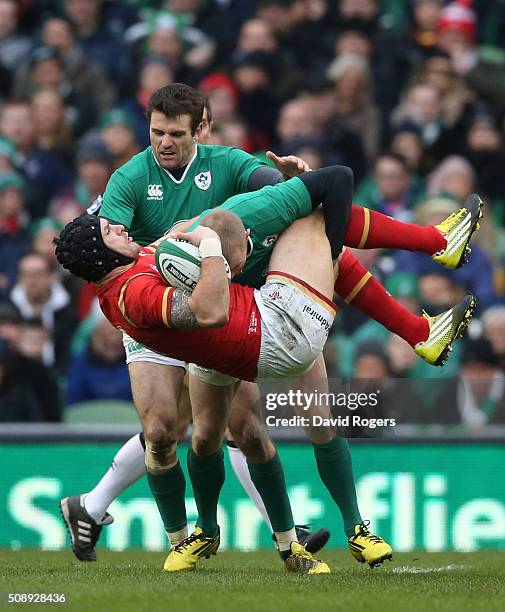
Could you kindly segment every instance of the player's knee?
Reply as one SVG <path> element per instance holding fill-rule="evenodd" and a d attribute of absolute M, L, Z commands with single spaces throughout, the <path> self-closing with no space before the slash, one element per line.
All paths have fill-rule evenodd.
<path fill-rule="evenodd" d="M 149 473 L 155 475 L 160 475 L 168 471 L 177 461 L 176 449 L 177 445 L 174 441 L 170 443 L 154 443 L 146 439 L 145 460 L 146 469 Z"/>
<path fill-rule="evenodd" d="M 210 430 L 204 430 L 206 431 L 195 432 L 193 433 L 192 444 L 193 451 L 200 456 L 207 456 L 216 452 L 219 448 L 222 440 L 220 436 Z"/>
<path fill-rule="evenodd" d="M 336 428 L 332 427 L 309 427 L 305 429 L 307 435 L 312 443 L 317 444 L 324 444 L 330 442 L 336 435 Z"/>
<path fill-rule="evenodd" d="M 271 459 L 275 451 L 267 432 L 258 416 L 254 414 L 230 422 L 229 428 L 235 443 L 249 459 L 255 462 L 263 462 Z"/>
<path fill-rule="evenodd" d="M 177 430 L 175 422 L 171 420 L 167 420 L 159 418 L 153 418 L 144 423 L 144 434 L 146 442 L 148 443 L 159 445 L 167 445 L 175 443 L 177 439 Z"/>

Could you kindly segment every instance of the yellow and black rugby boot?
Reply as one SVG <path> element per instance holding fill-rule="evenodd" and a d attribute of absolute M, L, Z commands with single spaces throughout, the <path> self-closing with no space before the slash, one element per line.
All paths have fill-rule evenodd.
<path fill-rule="evenodd" d="M 387 559 L 391 560 L 393 555 L 392 547 L 380 537 L 373 534 L 368 530 L 369 521 L 365 521 L 355 526 L 355 535 L 350 537 L 348 541 L 349 549 L 352 555 L 361 563 L 367 562 L 371 568 L 381 564 Z"/>
<path fill-rule="evenodd" d="M 306 574 L 326 574 L 330 573 L 330 569 L 328 565 L 322 561 L 313 557 L 313 555 L 306 550 L 304 546 L 293 540 L 290 547 L 291 555 L 283 562 L 287 571 Z"/>
<path fill-rule="evenodd" d="M 202 533 L 201 528 L 197 527 L 193 533 L 175 546 L 169 554 L 164 564 L 163 570 L 167 572 L 190 571 L 194 571 L 197 563 L 201 558 L 210 558 L 211 555 L 215 555 L 220 545 L 220 536 L 219 529 L 216 536 L 212 537 L 205 537 Z"/>
<path fill-rule="evenodd" d="M 476 298 L 471 295 L 467 295 L 457 304 L 452 308 L 436 316 L 430 316 L 426 313 L 422 314 L 428 321 L 430 329 L 429 335 L 427 339 L 415 345 L 414 349 L 417 355 L 421 356 L 424 360 L 433 365 L 438 366 L 444 365 L 451 350 L 453 342 L 462 336 L 467 327 L 477 302 Z"/>
<path fill-rule="evenodd" d="M 459 210 L 451 215 L 439 224 L 435 226 L 445 237 L 447 241 L 447 245 L 445 249 L 437 252 L 432 256 L 433 260 L 445 267 L 451 269 L 455 269 L 463 266 L 466 262 L 471 251 L 469 243 L 475 231 L 479 229 L 479 221 L 483 214 L 482 210 L 483 202 L 478 194 L 472 194 L 466 200 L 463 207 Z"/>

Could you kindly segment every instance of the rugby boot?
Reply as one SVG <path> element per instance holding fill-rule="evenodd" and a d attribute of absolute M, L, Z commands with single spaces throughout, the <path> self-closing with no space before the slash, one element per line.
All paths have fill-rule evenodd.
<path fill-rule="evenodd" d="M 190 571 L 195 571 L 197 562 L 204 557 L 208 559 L 211 555 L 215 555 L 220 545 L 220 538 L 219 529 L 216 536 L 212 537 L 207 537 L 203 535 L 201 528 L 197 527 L 193 533 L 175 546 L 169 554 L 164 564 L 163 570 L 167 572 Z"/>
<path fill-rule="evenodd" d="M 365 521 L 355 526 L 355 534 L 349 538 L 348 543 L 349 549 L 353 557 L 361 563 L 367 562 L 371 568 L 381 564 L 387 559 L 391 560 L 393 553 L 392 547 L 380 537 L 373 534 L 368 530 L 369 521 Z"/>
<path fill-rule="evenodd" d="M 306 574 L 326 574 L 330 573 L 330 569 L 328 565 L 322 561 L 316 558 L 310 553 L 300 543 L 293 541 L 290 546 L 291 554 L 284 562 L 285 567 L 287 571 L 292 572 Z"/>
<path fill-rule="evenodd" d="M 112 523 L 114 519 L 108 512 L 100 522 L 95 521 L 87 512 L 84 505 L 85 494 L 78 496 L 72 496 L 64 498 L 60 501 L 60 511 L 69 532 L 72 543 L 72 550 L 75 556 L 81 561 L 96 561 L 97 557 L 96 555 L 95 546 L 99 538 L 104 525 L 108 525 Z"/>
<path fill-rule="evenodd" d="M 435 226 L 445 237 L 447 241 L 447 245 L 445 249 L 437 252 L 432 257 L 436 262 L 449 269 L 454 269 L 462 267 L 466 262 L 471 251 L 469 243 L 475 231 L 479 229 L 479 221 L 483 215 L 482 210 L 483 203 L 480 197 L 476 194 L 472 194 L 466 200 L 463 207 L 459 210 L 451 215 L 439 224 Z"/>
<path fill-rule="evenodd" d="M 433 365 L 440 366 L 444 365 L 452 348 L 453 342 L 462 336 L 467 327 L 477 302 L 476 298 L 471 295 L 467 295 L 457 304 L 452 308 L 436 316 L 430 316 L 424 312 L 423 315 L 428 321 L 430 330 L 428 338 L 424 341 L 417 343 L 414 348 L 417 355 L 421 356 L 424 360 Z"/>

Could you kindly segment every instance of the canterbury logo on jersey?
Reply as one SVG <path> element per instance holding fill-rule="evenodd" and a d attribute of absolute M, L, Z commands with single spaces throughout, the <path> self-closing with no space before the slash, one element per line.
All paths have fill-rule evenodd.
<path fill-rule="evenodd" d="M 162 200 L 163 198 L 163 193 L 162 186 L 159 184 L 149 184 L 147 190 L 147 200 Z"/>
<path fill-rule="evenodd" d="M 201 172 L 194 177 L 195 183 L 199 189 L 203 190 L 207 190 L 210 186 L 212 182 L 212 179 L 210 171 Z"/>

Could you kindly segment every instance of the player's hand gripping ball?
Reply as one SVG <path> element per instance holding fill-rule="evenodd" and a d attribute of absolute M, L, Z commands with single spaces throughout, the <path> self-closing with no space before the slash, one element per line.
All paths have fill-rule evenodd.
<path fill-rule="evenodd" d="M 174 287 L 178 287 L 191 293 L 195 287 L 200 277 L 200 273 L 201 259 L 198 247 L 185 240 L 171 237 L 168 237 L 160 243 L 156 251 L 156 265 L 158 270 L 169 285 Z M 231 275 L 230 268 L 225 258 L 223 257 L 226 272 L 229 279 L 231 279 Z"/>

